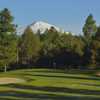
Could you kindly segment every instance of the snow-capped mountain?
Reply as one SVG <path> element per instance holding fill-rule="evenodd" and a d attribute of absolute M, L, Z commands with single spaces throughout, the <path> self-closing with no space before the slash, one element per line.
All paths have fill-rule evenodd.
<path fill-rule="evenodd" d="M 30 27 L 34 33 L 37 33 L 39 30 L 42 35 L 47 29 L 49 30 L 52 26 L 53 27 L 59 32 L 65 33 L 64 32 L 64 30 L 60 28 L 55 26 L 56 25 L 49 24 L 45 22 L 41 21 L 38 21 L 33 23 L 27 26 Z M 22 27 L 17 30 L 17 34 L 21 34 L 20 35 L 24 33 L 24 32 L 27 27 L 26 25 L 26 27 Z"/>
<path fill-rule="evenodd" d="M 64 32 L 64 30 L 62 30 L 62 29 L 57 27 L 54 25 L 49 24 L 45 22 L 39 21 L 37 22 L 36 22 L 30 25 L 30 26 L 34 33 L 38 33 L 37 32 L 39 29 L 40 33 L 44 33 L 48 28 L 48 30 L 52 27 L 53 27 L 59 32 Z"/>
<path fill-rule="evenodd" d="M 18 35 L 22 35 L 27 27 L 26 25 L 25 27 L 21 27 L 17 28 L 16 32 Z"/>

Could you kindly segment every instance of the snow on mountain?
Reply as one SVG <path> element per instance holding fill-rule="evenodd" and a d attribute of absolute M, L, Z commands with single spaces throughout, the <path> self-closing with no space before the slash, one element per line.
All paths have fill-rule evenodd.
<path fill-rule="evenodd" d="M 62 29 L 57 27 L 54 25 L 49 24 L 45 22 L 39 21 L 37 22 L 36 22 L 30 25 L 30 26 L 34 33 L 37 33 L 38 31 L 39 30 L 41 34 L 44 33 L 48 28 L 48 30 L 52 27 L 53 27 L 59 32 L 64 32 L 64 30 L 62 30 Z"/>
<path fill-rule="evenodd" d="M 39 21 L 35 22 L 29 25 L 29 26 L 35 34 L 36 33 L 37 33 L 39 30 L 42 35 L 47 29 L 49 30 L 52 26 L 53 27 L 59 32 L 65 33 L 64 32 L 64 30 L 55 26 L 56 25 L 52 25 L 42 21 Z M 20 35 L 24 33 L 24 32 L 27 27 L 26 25 L 26 27 L 22 27 L 17 30 L 17 34 L 21 34 Z"/>
<path fill-rule="evenodd" d="M 17 33 L 18 35 L 22 35 L 27 27 L 26 25 L 25 27 L 23 27 L 17 28 L 16 34 Z"/>

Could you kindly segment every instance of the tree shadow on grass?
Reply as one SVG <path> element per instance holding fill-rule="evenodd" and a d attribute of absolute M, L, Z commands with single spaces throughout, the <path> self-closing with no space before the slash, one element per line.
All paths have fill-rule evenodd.
<path fill-rule="evenodd" d="M 26 85 L 16 84 L 11 84 L 7 85 L 1 85 L 3 86 L 7 87 L 5 86 L 12 88 L 22 89 L 26 90 L 30 90 L 34 91 L 35 90 L 48 92 L 59 93 L 72 93 L 76 94 L 89 95 L 100 95 L 100 90 L 95 90 L 81 89 L 75 89 L 71 88 L 57 87 L 49 87 L 35 86 Z"/>
<path fill-rule="evenodd" d="M 78 96 L 72 96 L 74 95 L 70 96 L 64 96 L 50 93 L 46 94 L 40 93 L 27 93 L 29 92 L 26 93 L 21 91 L 17 91 L 13 90 L 15 91 L 10 91 L 0 92 L 0 100 L 12 100 L 9 98 L 13 97 L 18 98 L 23 98 L 24 99 L 25 97 L 25 100 L 27 99 L 28 100 L 100 100 L 100 98 L 92 97 L 86 96 L 88 97 Z M 18 100 L 20 99 L 15 99 Z"/>
<path fill-rule="evenodd" d="M 31 86 L 16 84 L 12 84 L 14 85 L 8 85 L 9 87 L 23 89 L 36 90 L 44 91 L 51 92 L 61 93 L 59 92 L 66 93 L 76 93 L 90 95 L 100 95 L 100 90 L 95 90 L 81 89 L 74 89 L 70 88 L 58 87 L 47 87 L 35 86 Z"/>
<path fill-rule="evenodd" d="M 35 76 L 44 77 L 57 78 L 61 78 L 72 79 L 76 79 L 89 80 L 93 80 L 100 81 L 100 77 L 86 77 L 76 76 L 72 75 L 74 76 L 71 76 L 67 75 L 69 76 L 65 75 L 67 76 L 54 75 L 49 75 L 43 74 L 45 75 L 41 74 L 36 74 L 32 73 L 34 74 L 30 73 L 27 73 L 22 75 L 29 76 Z"/>
<path fill-rule="evenodd" d="M 50 77 L 54 78 L 52 77 L 61 78 L 67 78 L 80 79 L 94 80 L 100 80 L 100 77 L 97 77 L 93 75 L 90 75 L 91 72 L 93 74 L 94 71 L 93 70 L 89 71 L 85 71 L 87 72 L 79 70 L 78 73 L 77 70 L 73 71 L 69 70 L 66 71 L 62 70 L 53 70 L 49 69 L 51 70 L 28 70 L 23 73 L 21 73 L 21 75 L 28 76 L 37 76 L 46 77 Z M 59 73 L 57 74 L 61 73 L 66 74 L 66 76 L 54 75 L 56 76 L 52 75 L 45 75 L 49 73 Z M 85 76 L 81 77 L 83 76 L 78 76 L 78 74 L 83 74 L 81 73 L 85 74 L 89 74 L 89 77 L 83 77 Z M 77 76 L 75 76 L 76 74 L 77 73 Z M 35 74 L 38 73 L 40 74 Z M 44 76 L 43 74 L 44 72 Z M 81 72 L 80 73 L 80 71 L 81 71 Z M 35 72 L 37 73 L 34 73 Z M 68 74 L 68 75 L 67 76 L 67 74 Z"/>

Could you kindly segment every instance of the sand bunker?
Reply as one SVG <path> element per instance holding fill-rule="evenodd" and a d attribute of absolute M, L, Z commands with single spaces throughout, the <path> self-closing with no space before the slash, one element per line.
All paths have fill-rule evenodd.
<path fill-rule="evenodd" d="M 17 78 L 13 78 L 4 77 L 0 78 L 0 84 L 9 84 L 16 83 L 20 83 L 25 82 L 25 80 Z"/>

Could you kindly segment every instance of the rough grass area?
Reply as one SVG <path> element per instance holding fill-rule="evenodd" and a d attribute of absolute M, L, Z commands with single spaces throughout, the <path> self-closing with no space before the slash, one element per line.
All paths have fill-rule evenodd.
<path fill-rule="evenodd" d="M 0 79 L 3 77 L 13 78 L 17 78 L 25 80 L 25 82 L 17 83 L 1 84 L 0 87 L 0 100 L 100 100 L 100 77 L 96 77 L 95 74 L 97 72 L 93 71 L 89 71 L 69 70 L 62 71 L 64 70 L 60 70 L 42 69 L 29 69 L 27 70 L 22 70 L 12 71 L 5 73 L 0 73 Z"/>

